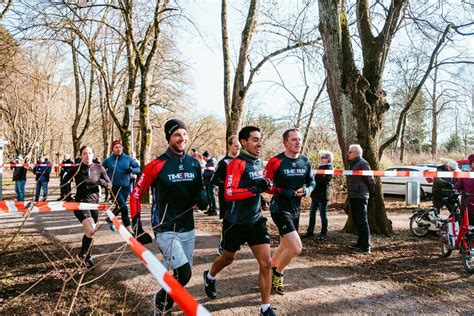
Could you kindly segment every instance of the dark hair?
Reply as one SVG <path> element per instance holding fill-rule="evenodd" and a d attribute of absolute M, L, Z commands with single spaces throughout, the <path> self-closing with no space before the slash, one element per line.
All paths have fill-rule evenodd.
<path fill-rule="evenodd" d="M 283 136 L 283 140 L 287 140 L 289 136 L 290 132 L 300 132 L 300 129 L 298 128 L 292 128 L 287 130 L 283 133 L 282 138 Z"/>
<path fill-rule="evenodd" d="M 261 131 L 258 127 L 252 126 L 247 126 L 243 128 L 242 128 L 239 133 L 238 136 L 239 141 L 243 139 L 244 140 L 248 140 L 249 136 L 250 138 L 250 133 L 255 132 L 253 131 L 261 132 Z"/>
<path fill-rule="evenodd" d="M 92 150 L 93 154 L 94 152 L 91 146 L 87 145 L 85 145 L 81 147 L 79 151 L 79 155 L 82 156 L 83 150 L 87 148 L 90 148 Z"/>
<path fill-rule="evenodd" d="M 228 137 L 227 141 L 227 145 L 232 145 L 234 139 L 237 139 L 238 141 L 238 136 L 236 135 L 232 135 Z"/>

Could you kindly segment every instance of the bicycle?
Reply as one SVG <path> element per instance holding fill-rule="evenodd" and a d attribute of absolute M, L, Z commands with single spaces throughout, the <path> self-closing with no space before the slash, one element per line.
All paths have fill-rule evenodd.
<path fill-rule="evenodd" d="M 468 204 L 469 197 L 474 197 L 474 194 L 468 194 L 461 191 L 454 191 L 453 189 L 452 194 L 456 199 L 456 203 L 454 211 L 451 217 L 446 220 L 445 221 L 442 227 L 440 241 L 440 249 L 443 257 L 449 257 L 453 250 L 459 250 L 461 255 L 461 259 L 463 266 L 467 272 L 471 274 L 474 273 L 474 226 L 469 226 L 469 215 Z M 466 201 L 463 211 L 461 213 L 461 207 L 459 201 L 461 195 Z"/>

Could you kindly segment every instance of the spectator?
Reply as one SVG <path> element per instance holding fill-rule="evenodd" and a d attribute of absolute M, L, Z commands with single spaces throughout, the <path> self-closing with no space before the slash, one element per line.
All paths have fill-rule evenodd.
<path fill-rule="evenodd" d="M 211 156 L 209 152 L 205 151 L 202 156 L 204 161 L 206 162 L 203 173 L 203 183 L 205 187 L 207 197 L 209 206 L 207 213 L 208 216 L 212 216 L 217 215 L 216 206 L 216 202 L 214 190 L 214 185 L 210 182 L 215 172 L 217 163 Z"/>
<path fill-rule="evenodd" d="M 13 180 L 15 183 L 15 189 L 16 197 L 17 201 L 24 201 L 25 199 L 25 189 L 27 173 L 27 169 L 22 165 L 23 166 L 15 166 L 13 169 Z M 16 164 L 23 164 L 24 162 L 23 158 L 21 155 L 17 157 L 16 158 L 14 162 Z"/>
<path fill-rule="evenodd" d="M 370 247 L 371 241 L 367 210 L 368 203 L 368 199 L 373 197 L 375 193 L 375 181 L 373 176 L 347 176 L 347 187 L 349 198 L 349 203 L 352 215 L 352 218 L 356 227 L 358 235 L 358 239 L 356 245 L 349 245 L 348 247 L 355 252 L 360 253 L 370 253 Z M 370 166 L 366 160 L 362 158 L 363 151 L 360 145 L 354 144 L 349 146 L 348 154 L 349 170 L 370 170 Z"/>
<path fill-rule="evenodd" d="M 71 195 L 71 183 L 70 181 L 66 182 L 63 181 L 64 178 L 71 169 L 73 167 L 69 165 L 75 163 L 71 160 L 71 156 L 69 154 L 65 154 L 61 163 L 61 164 L 65 164 L 68 166 L 61 166 L 61 169 L 59 177 L 60 179 L 60 196 L 58 200 L 59 201 L 64 200 L 68 201 L 72 201 L 73 199 Z"/>
<path fill-rule="evenodd" d="M 332 175 L 315 174 L 316 187 L 311 194 L 311 203 L 310 210 L 309 225 L 306 233 L 303 237 L 307 238 L 314 236 L 314 230 L 316 223 L 316 215 L 318 208 L 320 212 L 321 226 L 321 231 L 317 237 L 318 240 L 322 241 L 327 239 L 328 225 L 327 210 L 327 206 L 331 193 L 331 189 Z M 328 151 L 321 151 L 320 156 L 320 163 L 317 169 L 324 170 L 333 170 L 332 160 L 333 162 L 333 154 Z"/>
<path fill-rule="evenodd" d="M 36 184 L 35 187 L 35 202 L 39 201 L 40 194 L 42 189 L 43 192 L 43 201 L 46 201 L 48 194 L 48 184 L 50 179 L 50 175 L 52 168 L 47 164 L 51 164 L 47 157 L 42 157 L 37 161 L 38 166 L 33 167 L 33 172 L 35 175 Z"/>
<path fill-rule="evenodd" d="M 432 196 L 433 206 L 436 210 L 436 215 L 439 215 L 441 209 L 446 206 L 451 213 L 454 209 L 455 203 L 448 199 L 450 195 L 449 191 L 453 189 L 456 183 L 457 179 L 453 177 L 440 178 L 435 176 L 432 189 Z M 436 171 L 448 171 L 452 172 L 455 171 L 459 171 L 456 161 L 450 160 Z"/>
<path fill-rule="evenodd" d="M 133 172 L 130 176 L 130 192 L 132 191 L 134 186 L 135 186 L 137 179 L 138 175 L 134 173 Z M 136 157 L 136 153 L 133 151 L 130 152 L 130 157 L 134 160 L 139 167 L 140 167 L 140 163 L 138 159 Z"/>

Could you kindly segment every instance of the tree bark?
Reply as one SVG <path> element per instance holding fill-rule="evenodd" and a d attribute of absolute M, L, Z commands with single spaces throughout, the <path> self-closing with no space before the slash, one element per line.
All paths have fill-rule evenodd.
<path fill-rule="evenodd" d="M 357 21 L 362 50 L 363 64 L 362 73 L 356 66 L 352 46 L 347 14 L 345 10 L 345 0 L 329 1 L 319 0 L 320 24 L 320 32 L 322 36 L 325 53 L 323 59 L 328 75 L 327 89 L 335 122 L 339 145 L 343 154 L 345 166 L 348 167 L 347 154 L 348 145 L 355 143 L 360 144 L 364 151 L 364 156 L 373 170 L 379 170 L 380 166 L 378 153 L 380 132 L 384 114 L 387 110 L 384 92 L 381 85 L 381 80 L 389 48 L 395 33 L 401 10 L 406 1 L 400 0 L 392 1 L 387 13 L 387 18 L 381 33 L 375 37 L 372 33 L 368 1 L 359 0 L 356 5 Z M 388 235 L 392 235 L 392 225 L 386 214 L 382 192 L 380 179 L 377 177 L 375 199 L 369 201 L 368 210 L 369 223 L 372 232 Z M 354 233 L 355 229 L 349 212 L 349 218 L 344 230 Z"/>
<path fill-rule="evenodd" d="M 438 122 L 437 118 L 438 114 L 437 97 L 437 80 L 438 68 L 435 68 L 434 72 L 433 83 L 433 87 L 431 99 L 431 114 L 432 120 L 431 139 L 432 145 L 431 150 L 431 154 L 433 158 L 435 158 L 437 154 L 438 140 L 438 134 L 437 130 L 438 126 Z"/>
<path fill-rule="evenodd" d="M 224 102 L 225 116 L 226 122 L 231 122 L 231 101 L 230 78 L 230 61 L 229 44 L 227 24 L 227 0 L 222 0 L 221 14 L 222 36 L 223 59 L 224 71 L 224 80 L 223 84 L 224 88 Z M 232 135 L 230 128 L 226 128 L 226 140 Z"/>

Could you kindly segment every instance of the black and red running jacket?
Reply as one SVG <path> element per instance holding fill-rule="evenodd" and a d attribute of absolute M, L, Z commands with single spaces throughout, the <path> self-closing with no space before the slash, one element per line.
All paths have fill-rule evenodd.
<path fill-rule="evenodd" d="M 226 212 L 223 218 L 232 223 L 241 224 L 253 224 L 264 216 L 260 213 L 261 199 L 261 195 L 256 188 L 256 184 L 263 179 L 263 170 L 262 161 L 251 157 L 241 152 L 239 156 L 232 160 L 227 167 L 224 196 L 227 202 L 232 202 Z"/>
<path fill-rule="evenodd" d="M 305 188 L 305 196 L 310 194 L 315 187 L 315 182 L 311 174 L 311 166 L 307 158 L 301 155 L 295 159 L 287 157 L 284 153 L 281 153 L 270 159 L 266 166 L 264 173 L 265 177 L 273 182 L 273 186 L 269 193 L 273 194 L 272 200 L 270 204 L 270 211 L 273 213 L 282 211 L 283 212 L 289 212 L 293 214 L 299 214 L 300 210 L 301 198 L 294 195 L 296 190 L 301 188 Z"/>
<path fill-rule="evenodd" d="M 136 221 L 140 218 L 141 206 L 140 201 L 142 196 L 147 193 L 151 186 L 153 195 L 152 208 L 152 225 L 155 233 L 166 231 L 186 232 L 194 229 L 193 206 L 197 204 L 200 209 L 207 209 L 207 198 L 202 184 L 201 169 L 199 162 L 194 158 L 186 154 L 179 156 L 175 154 L 169 148 L 166 152 L 153 161 L 147 164 L 140 175 L 134 188 L 130 196 L 130 210 L 132 219 Z"/>

